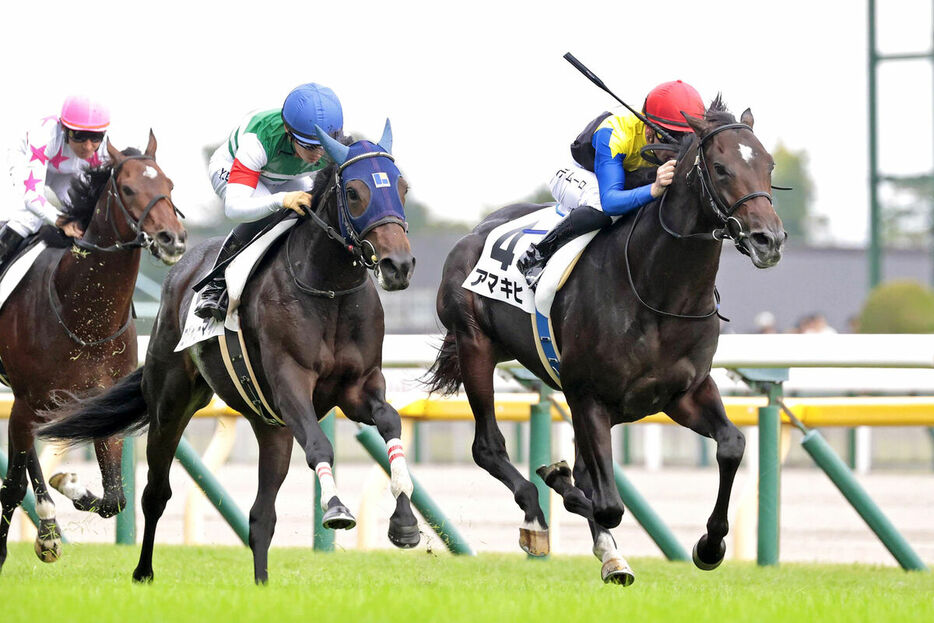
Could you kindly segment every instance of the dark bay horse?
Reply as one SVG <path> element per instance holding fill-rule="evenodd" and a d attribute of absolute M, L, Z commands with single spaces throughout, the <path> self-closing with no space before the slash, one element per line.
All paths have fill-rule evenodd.
<path fill-rule="evenodd" d="M 414 547 L 419 541 L 417 523 L 410 506 L 412 488 L 400 442 L 401 428 L 399 413 L 386 402 L 381 362 L 384 321 L 381 303 L 367 268 L 374 270 L 381 288 L 390 291 L 407 288 L 415 263 L 406 233 L 403 206 L 407 185 L 390 156 L 391 136 L 388 123 L 379 145 L 363 140 L 347 146 L 325 135 L 321 139 L 334 163 L 319 173 L 314 185 L 315 210 L 275 243 L 257 267 L 244 292 L 238 309 L 247 354 L 253 362 L 261 391 L 286 426 L 274 425 L 254 414 L 230 380 L 216 338 L 175 353 L 193 293 L 191 289 L 211 267 L 220 243 L 219 239 L 194 247 L 170 273 L 163 284 L 162 305 L 153 330 L 145 366 L 47 429 L 42 434 L 56 438 L 87 439 L 149 427 L 147 451 L 149 477 L 141 500 L 146 522 L 141 554 L 132 578 L 137 581 L 153 580 L 152 557 L 156 525 L 170 496 L 169 471 L 177 444 L 192 414 L 207 404 L 213 392 L 249 419 L 259 444 L 258 492 L 249 519 L 255 582 L 266 583 L 268 550 L 276 521 L 275 498 L 288 469 L 294 436 L 304 451 L 307 463 L 319 476 L 325 527 L 350 529 L 356 521 L 339 499 L 331 472 L 333 449 L 318 422 L 336 405 L 353 421 L 375 425 L 388 445 L 396 507 L 390 521 L 389 538 L 398 547 Z"/>
<path fill-rule="evenodd" d="M 41 560 L 52 563 L 61 555 L 61 540 L 53 503 L 46 487 L 34 445 L 34 431 L 43 411 L 54 406 L 56 390 L 73 393 L 109 387 L 138 366 L 137 337 L 130 309 L 143 247 L 167 264 L 175 264 L 185 250 L 186 236 L 171 199 L 172 183 L 155 162 L 156 140 L 151 132 L 145 154 L 130 148 L 121 153 L 108 144 L 109 163 L 89 170 L 87 179 L 76 180 L 71 189 L 72 205 L 65 213 L 66 220 L 77 222 L 86 233 L 73 243 L 51 228 L 41 233 L 49 243 L 0 310 L 0 355 L 14 394 L 9 425 L 10 467 L 0 493 L 2 516 L 0 523 L 0 566 L 5 562 L 11 514 L 26 494 L 27 473 L 35 491 L 41 521 L 35 548 Z M 125 507 L 120 468 L 122 447 L 118 439 L 100 439 L 94 444 L 103 477 L 104 498 L 92 494 L 71 474 L 54 475 L 50 481 L 73 501 L 76 508 L 110 518 Z"/>
<path fill-rule="evenodd" d="M 744 452 L 744 436 L 728 419 L 710 371 L 719 333 L 715 285 L 723 238 L 731 238 L 759 269 L 778 263 L 786 235 L 769 197 L 773 160 L 752 132 L 753 116 L 748 109 L 737 124 L 718 96 L 703 118 L 687 118 L 694 132 L 681 148 L 674 180 L 663 200 L 648 205 L 636 215 L 624 218 L 594 237 L 553 304 L 551 317 L 561 356 L 560 381 L 572 413 L 577 459 L 572 473 L 563 461 L 538 472 L 563 498 L 567 508 L 589 520 L 604 581 L 627 585 L 635 579 L 608 530 L 620 524 L 624 508 L 614 482 L 610 427 L 663 411 L 680 424 L 716 441 L 720 480 L 719 493 L 705 533 L 694 548 L 694 562 L 702 569 L 715 568 L 724 558 L 728 503 L 734 476 Z M 524 204 L 506 207 L 490 215 L 469 235 L 459 241 L 446 260 L 436 308 L 447 333 L 427 379 L 432 391 L 452 393 L 463 383 L 477 425 L 472 452 L 476 462 L 511 490 L 526 516 L 519 543 L 530 554 L 543 555 L 548 551 L 547 528 L 535 488 L 509 461 L 503 437 L 495 421 L 493 375 L 496 363 L 516 359 L 554 389 L 558 388 L 539 360 L 528 313 L 460 287 L 480 256 L 487 235 L 498 225 L 543 207 Z"/>

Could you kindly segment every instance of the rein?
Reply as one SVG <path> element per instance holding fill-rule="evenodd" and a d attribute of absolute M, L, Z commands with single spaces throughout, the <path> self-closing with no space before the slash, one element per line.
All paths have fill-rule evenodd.
<path fill-rule="evenodd" d="M 117 332 L 105 338 L 90 342 L 83 339 L 67 327 L 62 316 L 62 305 L 54 286 L 56 273 L 58 268 L 58 264 L 56 264 L 51 273 L 48 281 L 49 283 L 48 292 L 50 305 L 58 322 L 64 330 L 68 337 L 78 344 L 83 347 L 91 347 L 106 343 L 115 339 L 127 331 L 133 319 L 133 309 L 131 305 L 127 320 Z"/>
<path fill-rule="evenodd" d="M 112 168 L 107 188 L 107 204 L 105 210 L 105 220 L 109 222 L 117 242 L 112 245 L 105 247 L 79 239 L 73 241 L 74 245 L 81 249 L 103 252 L 115 252 L 130 249 L 142 248 L 151 246 L 153 241 L 149 235 L 142 230 L 142 225 L 155 205 L 162 200 L 166 200 L 178 216 L 184 219 L 184 214 L 178 209 L 167 195 L 157 195 L 150 199 L 139 219 L 134 219 L 127 208 L 120 192 L 117 180 L 119 173 L 126 161 L 131 160 L 155 160 L 152 156 L 142 155 L 130 155 Z M 116 222 L 110 218 L 112 202 L 119 208 L 125 222 L 136 236 L 131 241 L 119 241 L 121 235 L 117 228 Z"/>

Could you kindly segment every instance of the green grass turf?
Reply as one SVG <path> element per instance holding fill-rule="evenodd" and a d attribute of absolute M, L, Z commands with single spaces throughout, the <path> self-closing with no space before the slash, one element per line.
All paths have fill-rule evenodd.
<path fill-rule="evenodd" d="M 471 558 L 412 551 L 314 553 L 309 549 L 277 548 L 271 550 L 268 587 L 253 586 L 251 554 L 246 548 L 157 546 L 154 559 L 155 583 L 135 586 L 129 578 L 138 558 L 139 547 L 67 544 L 63 558 L 53 565 L 39 562 L 29 544 L 14 543 L 0 577 L 0 596 L 4 621 L 166 621 L 170 623 L 215 621 L 279 623 L 292 620 L 312 623 L 368 621 L 522 621 L 526 623 L 568 621 L 687 621 L 691 623 L 735 621 L 776 622 L 934 621 L 934 576 L 930 573 L 908 573 L 889 567 L 785 564 L 775 568 L 759 568 L 752 564 L 727 561 L 715 572 L 703 572 L 686 563 L 669 563 L 659 559 L 631 559 L 637 582 L 627 588 L 602 584 L 599 563 L 592 557 L 552 557 L 547 560 L 528 560 L 522 555 L 483 555 Z"/>

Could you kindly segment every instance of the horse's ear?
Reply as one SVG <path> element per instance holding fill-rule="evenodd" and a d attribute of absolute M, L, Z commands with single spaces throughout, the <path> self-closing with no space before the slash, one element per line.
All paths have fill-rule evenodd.
<path fill-rule="evenodd" d="M 315 132 L 325 150 L 335 163 L 339 165 L 344 163 L 347 159 L 349 151 L 349 147 L 342 144 L 338 141 L 328 135 L 326 131 L 316 124 L 315 127 Z"/>
<path fill-rule="evenodd" d="M 388 118 L 387 118 L 382 136 L 378 143 L 386 152 L 391 153 L 392 151 L 392 134 L 390 122 Z"/>
<path fill-rule="evenodd" d="M 149 139 L 148 144 L 145 151 L 145 155 L 151 158 L 154 158 L 157 147 L 157 141 L 151 128 L 149 134 Z"/>
<path fill-rule="evenodd" d="M 740 122 L 752 128 L 754 124 L 754 118 L 750 108 L 748 108 L 742 113 L 741 117 Z"/>
<path fill-rule="evenodd" d="M 112 164 L 115 166 L 119 164 L 125 158 L 112 144 L 109 138 L 106 141 L 106 149 Z"/>
<path fill-rule="evenodd" d="M 680 111 L 685 120 L 698 137 L 703 136 L 710 128 L 711 124 L 703 118 L 695 117 L 683 111 Z"/>

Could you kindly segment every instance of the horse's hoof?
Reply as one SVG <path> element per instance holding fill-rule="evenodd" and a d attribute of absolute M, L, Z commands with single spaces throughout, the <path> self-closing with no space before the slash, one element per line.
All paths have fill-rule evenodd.
<path fill-rule="evenodd" d="M 69 472 L 61 472 L 53 475 L 49 480 L 49 485 L 73 502 L 78 501 L 81 497 L 87 493 L 86 488 L 81 485 L 77 474 Z"/>
<path fill-rule="evenodd" d="M 395 546 L 402 549 L 410 549 L 416 547 L 420 540 L 420 532 L 417 524 L 397 526 L 390 524 L 388 532 L 388 537 L 391 543 Z"/>
<path fill-rule="evenodd" d="M 34 550 L 39 559 L 43 562 L 48 563 L 54 563 L 62 556 L 62 544 L 60 539 L 42 540 L 38 538 L 34 543 Z"/>
<path fill-rule="evenodd" d="M 540 557 L 548 555 L 550 551 L 549 533 L 547 529 L 543 530 L 535 530 L 524 528 L 519 529 L 520 534 L 519 543 L 521 549 L 531 556 Z"/>
<path fill-rule="evenodd" d="M 543 465 L 536 470 L 536 474 L 550 487 L 556 478 L 566 478 L 570 479 L 572 475 L 571 469 L 566 461 L 563 460 L 547 466 Z"/>
<path fill-rule="evenodd" d="M 604 583 L 621 585 L 625 587 L 630 585 L 635 581 L 634 573 L 624 559 L 618 558 L 612 558 L 604 563 L 601 570 L 601 576 Z"/>
<path fill-rule="evenodd" d="M 133 573 L 132 578 L 135 583 L 152 583 L 154 578 L 152 570 L 147 571 L 136 568 Z"/>
<path fill-rule="evenodd" d="M 716 569 L 722 562 L 725 556 L 725 552 L 726 548 L 725 541 L 721 540 L 719 550 L 718 559 L 713 562 L 704 561 L 699 554 L 699 548 L 705 545 L 708 537 L 704 534 L 695 545 L 692 551 L 692 558 L 695 565 L 699 569 L 708 571 Z"/>
<path fill-rule="evenodd" d="M 323 527 L 334 530 L 343 529 L 348 530 L 354 528 L 356 524 L 356 520 L 348 509 L 344 505 L 337 504 L 327 509 L 322 519 L 322 523 Z"/>

